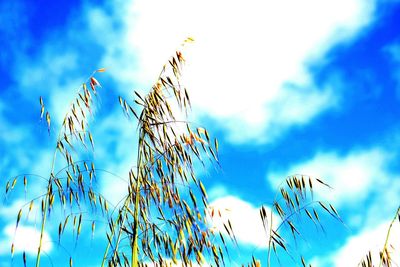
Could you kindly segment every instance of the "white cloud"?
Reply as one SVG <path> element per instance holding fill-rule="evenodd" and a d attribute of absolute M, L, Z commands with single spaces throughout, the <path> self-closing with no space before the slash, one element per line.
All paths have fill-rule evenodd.
<path fill-rule="evenodd" d="M 106 55 L 103 59 L 103 65 L 111 67 L 110 74 L 125 86 L 129 82 L 149 87 L 153 82 L 168 57 L 187 36 L 193 36 L 197 41 L 187 53 L 189 63 L 185 72 L 185 82 L 188 86 L 196 110 L 218 121 L 218 126 L 226 130 L 230 139 L 237 142 L 250 141 L 267 142 L 294 125 L 301 125 L 308 122 L 323 111 L 335 105 L 337 89 L 327 85 L 320 88 L 315 84 L 307 67 L 307 63 L 322 59 L 325 53 L 336 44 L 348 41 L 372 20 L 374 9 L 374 1 L 351 0 L 329 1 L 312 0 L 304 2 L 280 1 L 204 1 L 200 2 L 182 1 L 139 1 L 131 3 L 116 1 L 112 15 L 96 11 L 88 14 L 94 31 L 104 31 L 104 25 L 111 24 L 117 20 L 122 26 L 117 35 L 112 35 L 118 42 L 106 42 Z"/>
<path fill-rule="evenodd" d="M 275 188 L 280 184 L 287 175 L 300 174 L 308 175 L 313 177 L 320 178 L 334 188 L 327 193 L 326 190 L 320 196 L 338 205 L 346 204 L 347 205 L 355 204 L 367 198 L 372 191 L 386 186 L 385 182 L 390 176 L 386 171 L 386 164 L 391 157 L 388 153 L 379 149 L 370 149 L 372 150 L 356 151 L 351 152 L 346 155 L 339 155 L 334 152 L 325 152 L 316 154 L 313 158 L 307 161 L 295 164 L 283 170 L 269 172 L 267 177 L 271 185 Z"/>
<path fill-rule="evenodd" d="M 53 48 L 49 42 L 41 52 L 41 57 L 38 59 L 22 59 L 16 70 L 15 75 L 19 83 L 19 89 L 22 97 L 26 98 L 29 102 L 37 104 L 36 109 L 30 108 L 35 112 L 36 110 L 38 121 L 40 112 L 39 100 L 39 96 L 43 97 L 45 107 L 51 116 L 52 126 L 51 130 L 54 135 L 57 134 L 58 128 L 62 121 L 66 113 L 70 108 L 71 103 L 77 95 L 76 93 L 86 77 L 82 73 L 78 73 L 78 55 L 77 51 L 64 51 L 60 53 L 55 43 Z"/>
<path fill-rule="evenodd" d="M 227 234 L 223 224 L 227 224 L 228 220 L 230 220 L 235 236 L 239 243 L 248 245 L 252 245 L 261 248 L 268 248 L 268 234 L 264 228 L 263 225 L 258 208 L 246 201 L 231 195 L 227 195 L 216 199 L 210 203 L 210 208 L 214 210 L 214 215 L 212 218 L 212 225 L 222 233 Z M 273 225 L 276 226 L 278 222 L 278 218 L 274 215 L 273 218 Z M 268 215 L 270 214 L 270 208 L 265 207 Z M 271 223 L 270 217 L 267 222 Z"/>
<path fill-rule="evenodd" d="M 339 211 L 346 225 L 352 230 L 369 232 L 376 228 L 382 224 L 387 224 L 387 221 L 392 217 L 400 202 L 400 181 L 398 173 L 392 173 L 389 167 L 393 164 L 396 157 L 391 153 L 383 149 L 373 148 L 375 149 L 353 151 L 343 155 L 332 152 L 319 153 L 310 160 L 289 166 L 286 170 L 275 171 L 268 174 L 268 178 L 271 185 L 276 187 L 282 179 L 288 175 L 297 174 L 305 174 L 320 178 L 332 186 L 334 190 L 320 190 L 324 188 L 317 188 L 317 194 L 319 199 L 330 201 Z M 366 242 L 367 236 L 362 239 L 355 238 L 348 246 L 357 246 L 353 243 L 359 243 L 372 244 L 371 241 L 379 240 L 372 238 L 379 233 L 377 232 L 370 238 L 371 242 Z M 338 261 L 346 256 L 352 256 L 350 247 L 341 252 L 347 254 L 342 256 L 336 254 L 335 259 Z M 349 263 L 345 265 L 341 265 L 342 261 L 335 266 L 356 266 Z M 361 250 L 365 252 L 365 246 L 359 246 L 364 249 Z M 330 264 L 321 266 L 333 266 Z"/>
<path fill-rule="evenodd" d="M 226 187 L 222 184 L 218 184 L 216 185 L 215 185 L 207 191 L 208 197 L 212 200 L 219 198 L 219 197 L 228 195 L 228 191 Z"/>
<path fill-rule="evenodd" d="M 11 244 L 14 243 L 15 253 L 20 253 L 24 251 L 29 254 L 36 255 L 38 249 L 40 236 L 40 232 L 34 227 L 30 226 L 26 226 L 20 225 L 15 232 L 15 224 L 8 224 L 3 230 L 2 245 L 0 248 L 0 254 L 10 253 Z M 50 238 L 46 231 L 44 234 L 42 244 L 42 251 L 46 253 L 50 252 L 52 248 L 52 243 Z"/>
<path fill-rule="evenodd" d="M 384 245 L 386 236 L 390 223 L 387 221 L 374 227 L 365 229 L 361 232 L 348 238 L 344 245 L 341 248 L 324 258 L 320 257 L 312 260 L 313 264 L 312 265 L 317 267 L 322 266 L 353 267 L 358 265 L 362 258 L 370 251 L 371 251 L 374 266 L 379 266 L 379 251 L 381 251 Z M 393 226 L 388 244 L 389 244 L 388 249 L 392 256 L 393 263 L 400 263 L 400 241 L 398 237 L 400 236 L 400 224 L 396 221 Z"/>
<path fill-rule="evenodd" d="M 131 168 L 136 169 L 137 145 L 137 134 L 135 121 L 130 121 L 126 118 L 121 110 L 119 108 L 109 111 L 107 116 L 98 121 L 93 128 L 93 136 L 95 144 L 95 162 L 99 163 L 98 168 L 106 171 L 98 171 L 100 186 L 100 193 L 110 202 L 115 205 L 124 198 L 128 191 L 128 174 Z"/>
<path fill-rule="evenodd" d="M 3 206 L 0 211 L 0 216 L 4 219 L 10 220 L 17 217 L 18 212 L 26 203 L 26 201 L 25 201 L 21 199 L 15 201 L 11 204 L 6 206 L 6 205 Z"/>

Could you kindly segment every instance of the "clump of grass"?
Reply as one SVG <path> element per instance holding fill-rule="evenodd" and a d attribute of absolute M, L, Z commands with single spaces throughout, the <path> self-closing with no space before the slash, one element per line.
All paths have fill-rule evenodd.
<path fill-rule="evenodd" d="M 267 266 L 271 266 L 271 252 L 273 252 L 279 262 L 279 257 L 278 250 L 280 249 L 287 253 L 294 261 L 305 267 L 307 266 L 305 258 L 301 255 L 294 257 L 289 248 L 289 241 L 282 236 L 288 234 L 296 242 L 299 238 L 303 238 L 300 226 L 307 222 L 302 219 L 305 218 L 325 233 L 324 224 L 320 219 L 321 212 L 329 215 L 340 223 L 344 225 L 344 223 L 335 207 L 329 202 L 319 200 L 314 198 L 316 186 L 317 185 L 330 189 L 333 189 L 321 179 L 304 175 L 293 175 L 287 177 L 285 181 L 276 194 L 270 214 L 269 215 L 263 206 L 260 210 L 260 216 L 263 223 L 264 227 L 268 234 L 268 245 Z M 379 253 L 379 267 L 386 267 L 397 266 L 393 261 L 392 256 L 396 249 L 390 243 L 391 229 L 396 222 L 400 224 L 400 207 L 399 207 L 388 228 L 382 250 Z M 366 255 L 357 266 L 366 267 L 374 267 L 372 251 L 368 251 Z M 273 215 L 273 211 L 277 214 L 280 220 L 278 225 L 274 228 Z M 257 261 L 253 257 L 253 261 L 250 266 L 259 266 Z M 285 230 L 282 235 L 283 228 Z"/>
<path fill-rule="evenodd" d="M 390 223 L 388 228 L 382 250 L 379 251 L 379 267 L 385 266 L 384 267 L 398 266 L 393 260 L 391 255 L 396 252 L 396 248 L 395 248 L 390 244 L 389 240 L 391 235 L 391 231 L 393 226 L 396 222 L 400 224 L 400 207 L 399 207 L 396 212 L 394 217 Z M 371 251 L 368 251 L 364 258 L 363 257 L 358 265 L 358 266 L 365 267 L 374 267 L 375 265 L 373 264 L 375 259 L 374 254 L 373 255 Z"/>
<path fill-rule="evenodd" d="M 305 218 L 323 231 L 324 231 L 323 224 L 320 219 L 321 212 L 327 213 L 343 224 L 343 222 L 334 206 L 330 203 L 314 199 L 314 193 L 317 185 L 332 189 L 327 183 L 320 179 L 304 175 L 293 175 L 287 177 L 280 187 L 272 204 L 272 208 L 269 215 L 263 206 L 260 210 L 260 216 L 265 229 L 268 234 L 268 243 L 267 266 L 271 266 L 271 253 L 272 251 L 279 261 L 278 249 L 281 249 L 294 258 L 288 248 L 289 241 L 285 239 L 281 233 L 283 228 L 285 228 L 285 233 L 289 233 L 294 241 L 303 236 L 298 223 L 304 224 L 305 222 L 300 220 L 300 218 Z M 274 229 L 273 212 L 278 215 L 280 222 Z M 303 256 L 300 255 L 299 260 L 302 266 L 306 267 L 306 262 Z"/>
<path fill-rule="evenodd" d="M 195 263 L 202 265 L 207 257 L 211 257 L 217 266 L 224 263 L 223 249 L 215 241 L 215 233 L 208 228 L 207 213 L 208 201 L 206 191 L 201 181 L 197 179 L 193 167 L 195 159 L 203 163 L 204 157 L 218 163 L 218 143 L 216 139 L 211 139 L 207 129 L 200 127 L 194 129 L 187 121 L 177 119 L 177 112 L 186 114 L 190 108 L 190 100 L 186 89 L 182 86 L 180 79 L 184 58 L 181 51 L 177 51 L 163 68 L 155 84 L 146 96 L 134 91 L 136 98 L 133 103 L 141 108 L 140 113 L 124 99 L 118 97 L 124 113 L 129 117 L 137 120 L 139 136 L 136 168 L 127 173 L 127 195 L 119 206 L 110 211 L 108 201 L 94 189 L 93 184 L 96 179 L 96 169 L 93 162 L 86 160 L 76 160 L 77 152 L 80 148 L 94 150 L 94 141 L 89 129 L 89 118 L 93 113 L 93 106 L 97 92 L 101 85 L 93 75 L 106 69 L 96 70 L 79 89 L 64 119 L 57 138 L 49 176 L 45 179 L 47 184 L 45 195 L 30 201 L 29 212 L 36 201 L 41 207 L 41 225 L 39 245 L 36 260 L 36 267 L 40 266 L 43 244 L 43 237 L 49 215 L 57 204 L 64 209 L 69 206 L 69 212 L 59 223 L 58 232 L 59 242 L 67 226 L 73 227 L 77 243 L 82 230 L 82 224 L 91 212 L 81 210 L 84 203 L 101 210 L 104 219 L 108 221 L 107 244 L 101 266 L 143 266 L 150 262 L 158 266 L 164 266 L 170 262 L 181 262 L 186 266 Z M 52 127 L 50 112 L 46 110 L 43 98 L 40 97 L 40 117 L 46 121 L 50 135 Z M 17 178 L 6 184 L 6 195 L 16 186 Z M 59 170 L 55 170 L 58 156 L 67 164 Z M 22 209 L 18 212 L 16 229 L 22 217 Z M 92 236 L 95 230 L 95 220 L 91 224 Z M 184 45 L 194 40 L 188 37 Z M 71 257 L 69 260 L 71 267 L 73 262 Z M 24 185 L 28 184 L 25 176 Z M 11 248 L 14 253 L 14 243 Z"/>
<path fill-rule="evenodd" d="M 108 244 L 103 258 L 102 267 L 107 260 L 109 266 L 144 266 L 148 261 L 158 266 L 166 266 L 171 261 L 176 264 L 179 260 L 184 266 L 190 266 L 195 263 L 202 265 L 205 261 L 205 253 L 211 255 L 216 265 L 223 264 L 224 257 L 222 248 L 214 241 L 215 235 L 207 225 L 207 209 L 208 203 L 206 191 L 201 181 L 197 179 L 193 167 L 194 159 L 203 162 L 202 154 L 218 163 L 217 151 L 218 147 L 217 139 L 211 140 L 207 130 L 201 127 L 194 129 L 185 121 L 177 120 L 175 112 L 177 107 L 185 114 L 190 107 L 190 101 L 186 88 L 180 83 L 181 71 L 184 60 L 181 50 L 177 52 L 164 67 L 154 86 L 148 95 L 144 96 L 137 92 L 134 102 L 143 108 L 139 115 L 124 99 L 120 98 L 120 103 L 125 113 L 133 115 L 138 121 L 139 138 L 136 170 L 131 170 L 129 177 L 128 194 L 119 210 L 117 217 L 111 217 L 109 221 Z M 183 194 L 188 195 L 188 199 L 181 198 Z M 184 123 L 184 129 L 176 125 Z M 197 200 L 196 195 L 201 197 L 201 201 Z M 193 41 L 189 38 L 185 43 Z"/>
<path fill-rule="evenodd" d="M 68 205 L 70 213 L 59 224 L 58 232 L 59 240 L 69 222 L 73 221 L 73 228 L 76 229 L 76 238 L 77 240 L 81 232 L 84 212 L 73 213 L 75 206 L 79 211 L 82 200 L 90 202 L 91 205 L 97 205 L 97 197 L 100 201 L 102 197 L 94 192 L 92 185 L 93 180 L 96 176 L 94 163 L 89 161 L 75 161 L 76 147 L 80 145 L 87 149 L 90 147 L 94 150 L 94 145 L 93 138 L 88 126 L 89 118 L 93 112 L 93 107 L 97 94 L 97 89 L 101 87 L 94 75 L 105 71 L 105 69 L 98 69 L 79 87 L 76 98 L 70 103 L 70 107 L 64 118 L 56 140 L 54 153 L 51 164 L 51 170 L 48 177 L 39 177 L 45 180 L 47 185 L 45 194 L 37 198 L 32 199 L 29 203 L 28 216 L 34 205 L 40 206 L 41 213 L 40 226 L 40 236 L 38 250 L 36 258 L 36 266 L 40 266 L 43 244 L 43 239 L 48 217 L 54 208 L 58 204 L 65 210 Z M 39 100 L 40 106 L 40 115 L 41 119 L 45 119 L 49 135 L 52 134 L 52 125 L 50 113 L 45 107 L 44 101 L 41 96 Z M 19 176 L 18 175 L 11 184 L 8 182 L 6 186 L 6 196 L 15 186 Z M 66 166 L 56 171 L 56 162 L 60 155 Z M 23 180 L 25 195 L 27 190 L 28 178 L 36 175 L 23 175 Z M 23 209 L 20 209 L 17 217 L 16 228 L 17 229 L 21 220 Z M 24 266 L 26 263 L 26 257 L 24 251 L 23 256 Z M 14 252 L 14 242 L 11 249 L 12 253 Z M 72 266 L 72 258 L 70 262 Z"/>
<path fill-rule="evenodd" d="M 185 119 L 180 119 L 181 114 L 188 114 L 191 104 L 187 90 L 181 82 L 182 68 L 185 62 L 182 51 L 178 50 L 163 68 L 153 87 L 146 96 L 135 91 L 135 100 L 131 103 L 119 96 L 119 102 L 126 116 L 137 122 L 138 130 L 137 162 L 126 176 L 127 183 L 126 196 L 122 199 L 121 204 L 110 209 L 110 204 L 105 197 L 96 191 L 93 186 L 97 178 L 96 173 L 103 170 L 95 168 L 94 162 L 89 160 L 75 160 L 80 148 L 94 150 L 94 141 L 89 128 L 89 118 L 93 113 L 93 109 L 98 89 L 102 87 L 94 75 L 106 71 L 98 68 L 80 87 L 64 118 L 56 140 L 50 174 L 46 177 L 40 177 L 46 181 L 46 193 L 30 201 L 27 214 L 31 212 L 35 203 L 41 207 L 40 229 L 40 237 L 36 261 L 36 267 L 40 266 L 43 245 L 43 238 L 49 216 L 56 205 L 67 211 L 58 225 L 58 236 L 59 244 L 67 226 L 72 228 L 78 243 L 84 221 L 91 221 L 92 238 L 96 227 L 96 220 L 85 219 L 95 210 L 101 210 L 103 219 L 107 221 L 106 246 L 101 262 L 101 266 L 169 266 L 173 264 L 180 264 L 184 266 L 211 264 L 218 266 L 226 265 L 227 244 L 222 233 L 214 230 L 209 226 L 210 210 L 206 190 L 200 179 L 196 177 L 193 165 L 195 161 L 203 162 L 208 160 L 218 165 L 218 141 L 211 138 L 207 130 L 202 127 L 193 128 Z M 279 259 L 278 249 L 289 253 L 288 242 L 281 233 L 285 228 L 294 240 L 301 237 L 298 218 L 305 218 L 323 230 L 323 226 L 319 214 L 323 212 L 342 222 L 337 210 L 329 203 L 314 199 L 315 184 L 330 188 L 327 184 L 320 179 L 302 175 L 294 175 L 286 178 L 284 185 L 280 187 L 273 203 L 270 215 L 263 206 L 260 210 L 260 217 L 268 236 L 267 266 L 271 266 L 271 252 Z M 18 180 L 22 179 L 25 193 L 30 175 L 22 175 L 12 178 L 6 185 L 6 196 L 14 189 Z M 46 110 L 42 96 L 40 98 L 40 117 L 46 121 L 49 134 L 53 133 L 50 112 Z M 391 266 L 387 239 L 381 254 L 380 265 Z M 224 225 L 227 234 L 232 242 L 238 244 L 229 219 Z M 17 214 L 16 231 L 20 223 L 25 209 L 21 208 Z M 56 170 L 56 161 L 59 156 L 65 164 L 63 168 Z M 260 261 L 252 257 L 251 262 L 248 266 L 256 267 L 261 266 Z M 274 228 L 273 211 L 280 219 L 278 226 Z M 371 266 L 371 253 L 361 266 Z M 299 262 L 305 267 L 307 261 L 300 255 Z M 83 211 L 83 204 L 88 204 L 93 210 Z M 388 236 L 393 223 L 400 216 L 398 211 L 389 229 Z M 69 257 L 69 265 L 73 266 L 73 258 Z M 184 45 L 194 40 L 188 37 Z M 14 254 L 14 244 L 11 244 L 11 254 Z M 23 261 L 26 266 L 26 255 L 24 251 Z M 136 111 L 139 106 L 140 112 Z"/>

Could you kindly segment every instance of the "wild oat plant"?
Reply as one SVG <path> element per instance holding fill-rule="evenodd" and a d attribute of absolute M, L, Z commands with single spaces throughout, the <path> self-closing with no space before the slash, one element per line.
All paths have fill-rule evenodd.
<path fill-rule="evenodd" d="M 330 190 L 334 189 L 321 179 L 304 175 L 294 175 L 286 178 L 277 192 L 272 205 L 271 214 L 268 214 L 264 206 L 260 210 L 260 216 L 262 220 L 269 237 L 267 261 L 267 267 L 271 266 L 271 256 L 272 251 L 279 263 L 279 249 L 286 253 L 295 262 L 304 267 L 308 266 L 311 267 L 311 264 L 306 265 L 306 260 L 302 255 L 298 255 L 297 251 L 290 246 L 292 242 L 305 241 L 304 237 L 301 232 L 301 226 L 309 222 L 313 224 L 325 233 L 324 225 L 320 215 L 322 212 L 329 215 L 340 223 L 344 225 L 344 223 L 335 207 L 331 204 L 325 201 L 318 200 L 314 198 L 314 192 L 317 186 L 325 187 Z M 397 222 L 400 223 L 400 206 L 389 226 L 386 236 L 385 242 L 382 246 L 378 259 L 379 265 L 374 265 L 374 263 L 371 250 L 361 261 L 356 267 L 385 267 L 398 266 L 392 259 L 391 254 L 396 253 L 396 249 L 390 245 L 389 240 L 393 224 Z M 273 225 L 273 211 L 278 215 L 279 221 L 275 227 Z M 290 240 L 285 239 L 284 236 L 289 236 Z M 253 265 L 257 263 L 253 258 Z"/>
<path fill-rule="evenodd" d="M 94 97 L 102 87 L 94 75 L 106 69 L 96 70 L 80 88 L 65 117 L 58 134 L 50 173 L 47 179 L 47 189 L 44 195 L 31 201 L 27 210 L 28 214 L 38 201 L 41 206 L 41 216 L 40 239 L 36 261 L 36 267 L 40 266 L 43 244 L 43 238 L 49 216 L 57 204 L 63 209 L 67 206 L 70 212 L 59 223 L 58 232 L 59 240 L 67 227 L 72 227 L 77 239 L 81 233 L 83 223 L 93 210 L 82 210 L 84 205 L 101 210 L 108 226 L 106 235 L 107 243 L 102 259 L 101 266 L 145 266 L 149 264 L 159 266 L 181 263 L 186 266 L 194 264 L 203 265 L 206 257 L 211 257 L 216 265 L 222 265 L 224 261 L 223 249 L 214 239 L 219 238 L 225 242 L 221 234 L 217 235 L 208 225 L 207 194 L 201 181 L 196 178 L 193 167 L 194 159 L 203 162 L 205 156 L 218 164 L 217 150 L 219 145 L 216 139 L 211 140 L 206 128 L 192 129 L 188 122 L 176 119 L 175 113 L 186 113 L 191 106 L 187 91 L 180 83 L 181 69 L 184 59 L 181 52 L 177 51 L 165 66 L 150 92 L 145 97 L 135 91 L 135 104 L 141 106 L 141 112 L 137 113 L 127 101 L 119 97 L 119 101 L 126 115 L 137 120 L 139 136 L 136 167 L 127 174 L 128 180 L 127 193 L 119 206 L 109 209 L 110 205 L 106 198 L 94 190 L 97 169 L 91 161 L 73 159 L 80 146 L 89 149 L 94 149 L 94 142 L 88 126 L 89 117 L 93 114 Z M 51 121 L 50 114 L 46 109 L 42 97 L 40 97 L 41 117 L 47 121 L 49 135 L 51 131 Z M 10 194 L 20 176 L 17 176 L 6 184 L 6 194 Z M 66 165 L 59 170 L 55 170 L 56 160 L 59 155 Z M 16 232 L 23 216 L 23 207 L 17 214 Z M 26 175 L 22 177 L 25 187 L 28 179 Z M 95 229 L 95 221 L 92 221 L 92 233 Z M 23 252 L 23 261 L 26 266 L 26 256 Z M 73 266 L 73 259 L 69 258 L 69 265 Z M 10 252 L 14 254 L 14 243 Z M 184 42 L 192 42 L 191 37 Z M 187 195 L 187 200 L 180 196 Z"/>
<path fill-rule="evenodd" d="M 94 75 L 105 71 L 105 69 L 97 69 L 79 89 L 65 116 L 55 144 L 55 149 L 51 165 L 51 171 L 46 180 L 46 191 L 43 195 L 33 199 L 20 209 L 17 215 L 16 232 L 25 212 L 28 216 L 35 205 L 40 205 L 40 238 L 35 267 L 40 267 L 43 244 L 43 239 L 49 216 L 57 206 L 65 214 L 58 223 L 58 238 L 59 242 L 67 227 L 72 228 L 77 243 L 82 230 L 82 224 L 90 221 L 92 237 L 95 231 L 96 223 L 92 215 L 101 210 L 100 216 L 107 225 L 105 252 L 100 259 L 102 266 L 230 266 L 227 241 L 237 245 L 231 222 L 226 219 L 221 232 L 211 225 L 215 210 L 209 206 L 206 191 L 201 181 L 196 177 L 193 165 L 196 160 L 202 163 L 209 160 L 218 167 L 218 143 L 216 139 L 211 139 L 207 129 L 200 127 L 195 129 L 180 115 L 188 113 L 191 104 L 186 88 L 182 85 L 181 78 L 182 67 L 185 61 L 180 48 L 162 69 L 157 81 L 146 96 L 134 91 L 135 97 L 133 104 L 119 96 L 119 102 L 126 116 L 137 121 L 139 135 L 136 167 L 132 168 L 127 175 L 127 184 L 126 195 L 117 206 L 112 207 L 108 200 L 96 190 L 97 173 L 104 170 L 96 168 L 91 160 L 75 160 L 81 149 L 94 150 L 94 141 L 89 129 L 89 117 L 93 115 L 96 97 L 102 87 Z M 298 225 L 300 217 L 306 217 L 314 224 L 323 228 L 319 215 L 323 211 L 341 222 L 338 212 L 331 204 L 313 199 L 314 184 L 330 187 L 320 179 L 299 175 L 287 177 L 284 185 L 278 190 L 269 215 L 263 206 L 260 210 L 260 217 L 267 233 L 268 252 L 265 256 L 267 266 L 271 266 L 271 252 L 279 259 L 278 251 L 282 250 L 292 255 L 282 232 L 284 229 L 294 240 L 301 235 Z M 26 192 L 28 180 L 31 175 L 19 175 L 9 180 L 6 185 L 6 197 L 16 187 L 17 181 L 22 180 Z M 46 121 L 49 134 L 52 133 L 50 112 L 46 110 L 42 97 L 40 97 L 41 117 Z M 381 266 L 392 266 L 386 243 L 381 256 Z M 369 253 L 359 266 L 372 266 Z M 260 266 L 260 261 L 253 257 L 247 266 Z M 297 262 L 306 267 L 306 260 L 301 255 Z M 278 224 L 272 221 L 274 212 L 280 219 Z M 56 169 L 57 159 L 64 163 L 62 168 Z M 26 266 L 26 256 L 25 251 L 22 255 L 24 266 Z M 193 40 L 188 37 L 182 47 Z M 14 242 L 11 246 L 11 257 L 14 253 Z M 73 266 L 73 260 L 70 256 L 68 265 Z M 135 112 L 137 106 L 141 108 L 141 112 Z M 398 211 L 394 223 L 400 216 Z"/>
<path fill-rule="evenodd" d="M 399 207 L 396 212 L 388 228 L 385 239 L 385 242 L 381 251 L 379 251 L 379 255 L 373 255 L 371 251 L 368 251 L 368 252 L 358 265 L 360 267 L 373 267 L 377 265 L 374 265 L 375 259 L 378 259 L 379 265 L 378 264 L 379 267 L 383 266 L 386 267 L 399 266 L 400 263 L 395 263 L 393 260 L 391 255 L 398 255 L 399 251 L 397 250 L 400 248 L 396 248 L 391 245 L 389 241 L 391 233 L 392 228 L 395 223 L 400 223 L 400 207 Z"/>

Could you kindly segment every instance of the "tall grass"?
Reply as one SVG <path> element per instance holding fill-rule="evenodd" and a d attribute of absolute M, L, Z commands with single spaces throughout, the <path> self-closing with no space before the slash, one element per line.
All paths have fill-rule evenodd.
<path fill-rule="evenodd" d="M 137 122 L 138 137 L 137 161 L 126 176 L 128 181 L 126 195 L 122 200 L 120 205 L 110 209 L 110 204 L 105 197 L 94 189 L 98 170 L 90 160 L 76 160 L 77 152 L 82 148 L 94 151 L 94 141 L 89 128 L 89 119 L 92 114 L 98 92 L 102 88 L 95 75 L 106 70 L 98 69 L 81 85 L 64 118 L 56 140 L 49 174 L 46 180 L 46 192 L 41 196 L 29 202 L 28 214 L 35 203 L 40 203 L 41 208 L 40 227 L 40 237 L 35 267 L 40 267 L 43 245 L 43 237 L 48 224 L 49 215 L 56 206 L 68 211 L 59 223 L 58 231 L 59 241 L 68 226 L 75 232 L 77 243 L 82 230 L 82 225 L 95 209 L 101 210 L 103 219 L 107 222 L 106 243 L 104 252 L 101 258 L 101 266 L 145 266 L 149 264 L 157 266 L 168 266 L 172 264 L 187 266 L 200 265 L 229 266 L 227 242 L 237 242 L 229 219 L 224 224 L 224 230 L 220 232 L 211 227 L 214 210 L 209 206 L 206 190 L 200 179 L 195 176 L 194 163 L 208 161 L 219 166 L 218 153 L 218 141 L 211 138 L 207 130 L 202 127 L 195 128 L 182 117 L 190 111 L 191 103 L 187 90 L 181 82 L 182 68 L 185 61 L 181 48 L 170 59 L 164 66 L 154 85 L 146 96 L 135 91 L 135 100 L 131 103 L 119 96 L 119 102 L 126 116 Z M 260 218 L 265 228 L 268 250 L 264 260 L 271 266 L 271 259 L 273 255 L 279 259 L 281 250 L 291 255 L 283 231 L 296 241 L 302 235 L 298 223 L 305 223 L 299 218 L 303 218 L 323 230 L 323 223 L 320 219 L 320 214 L 325 212 L 341 223 L 342 221 L 337 211 L 331 204 L 314 198 L 315 186 L 330 187 L 320 179 L 301 175 L 288 176 L 275 195 L 270 215 L 264 206 L 260 210 Z M 45 106 L 44 101 L 40 97 L 41 118 L 47 122 L 48 132 L 52 134 L 51 117 Z M 380 266 L 391 266 L 387 238 L 381 254 Z M 6 194 L 10 193 L 17 183 L 17 177 L 6 183 Z M 372 266 L 370 255 L 361 262 L 361 266 Z M 16 231 L 20 224 L 23 213 L 23 208 L 17 214 Z M 247 266 L 260 266 L 260 261 L 253 257 Z M 293 260 L 306 267 L 306 260 L 301 256 Z M 56 160 L 64 162 L 63 167 L 56 170 Z M 96 227 L 94 219 L 91 224 L 92 236 Z M 273 222 L 274 214 L 278 216 L 280 222 Z M 82 211 L 83 204 L 93 209 Z M 26 191 L 27 179 L 24 175 L 23 182 Z M 400 217 L 398 210 L 392 224 Z M 69 257 L 69 265 L 73 266 L 73 259 Z M 23 261 L 26 266 L 26 256 L 23 252 Z M 190 37 L 183 45 L 193 41 Z M 14 243 L 10 251 L 14 254 Z M 135 111 L 140 107 L 140 112 Z"/>

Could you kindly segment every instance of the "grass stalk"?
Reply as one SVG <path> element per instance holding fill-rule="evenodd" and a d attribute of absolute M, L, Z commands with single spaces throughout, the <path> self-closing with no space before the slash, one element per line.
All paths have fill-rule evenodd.
<path fill-rule="evenodd" d="M 47 212 L 50 192 L 51 184 L 52 184 L 54 175 L 53 175 L 57 154 L 57 148 L 56 146 L 53 156 L 50 175 L 48 182 L 47 188 L 47 192 L 45 198 L 42 214 L 42 218 L 40 236 L 38 250 L 35 266 L 38 267 L 40 266 L 40 261 L 42 244 L 43 240 L 44 231 L 46 223 L 47 217 Z M 61 129 L 58 136 L 57 140 L 57 144 L 60 139 L 61 137 Z"/>
<path fill-rule="evenodd" d="M 42 216 L 40 236 L 37 256 L 35 266 L 38 267 L 40 266 L 41 250 L 42 246 L 45 227 L 47 219 L 47 211 L 49 207 L 49 202 L 50 194 L 52 194 L 51 189 L 54 177 L 54 170 L 57 157 L 58 148 L 58 144 L 61 142 L 62 138 L 63 128 L 63 124 L 59 129 L 58 133 L 55 150 L 53 156 L 51 167 L 50 176 L 48 180 L 47 189 L 47 193 L 46 193 L 42 212 Z M 85 84 L 89 81 L 98 70 L 96 70 L 86 79 Z M 50 117 L 48 117 L 48 122 L 49 132 L 50 134 Z M 70 101 L 70 105 L 72 108 L 74 101 Z M 68 115 L 68 112 L 64 117 L 64 123 Z M 81 86 L 77 91 L 78 93 L 81 89 Z M 41 102 L 42 106 L 44 104 Z M 41 107 L 44 108 L 44 106 Z M 41 100 L 42 101 L 42 97 Z"/>
<path fill-rule="evenodd" d="M 380 259 L 379 267 L 382 267 L 384 256 L 385 251 L 387 251 L 387 248 L 390 235 L 391 230 L 394 223 L 399 215 L 400 211 L 400 206 L 399 206 L 396 212 L 394 217 L 391 222 L 387 232 L 385 241 L 384 245 Z"/>
<path fill-rule="evenodd" d="M 131 260 L 131 266 L 133 267 L 137 267 L 138 265 L 138 228 L 139 222 L 140 194 L 140 190 L 142 175 L 141 169 L 143 168 L 142 157 L 142 151 L 144 150 L 143 146 L 144 134 L 143 128 L 142 127 L 139 141 L 137 167 L 137 180 L 135 190 L 135 195 L 134 218 L 133 241 L 133 242 L 131 254 L 132 259 Z"/>
<path fill-rule="evenodd" d="M 271 207 L 271 213 L 270 211 L 271 217 L 270 215 L 271 220 L 270 225 L 269 237 L 268 246 L 268 252 L 267 263 L 267 267 L 270 267 L 270 260 L 271 252 L 272 238 L 273 222 L 273 211 Z"/>

